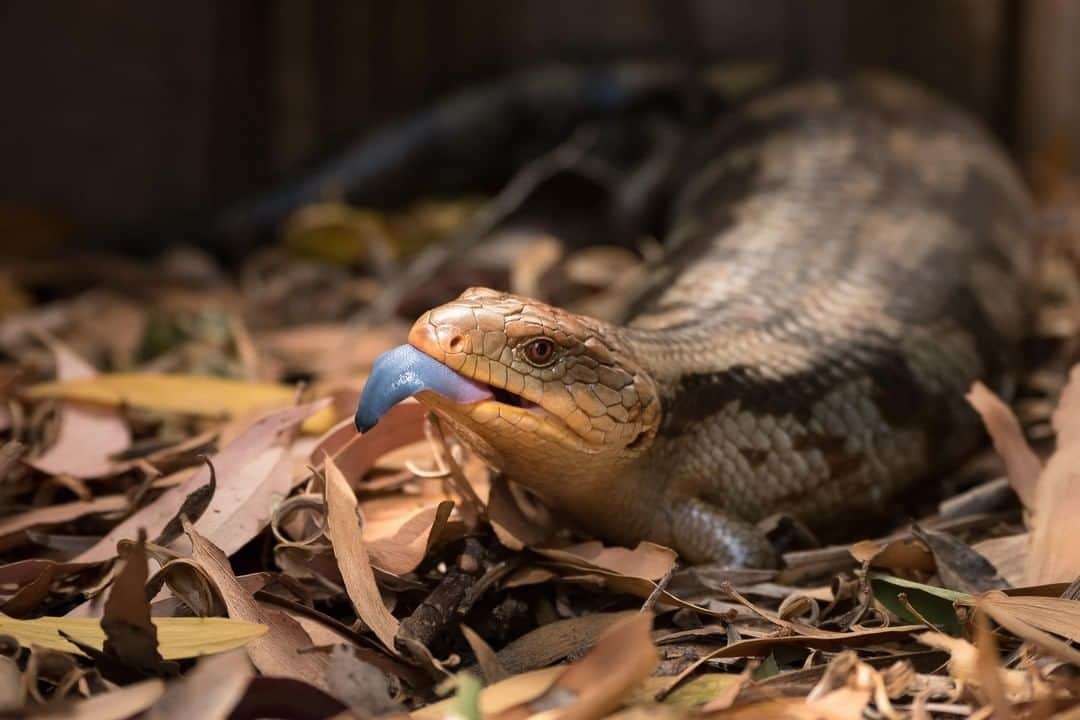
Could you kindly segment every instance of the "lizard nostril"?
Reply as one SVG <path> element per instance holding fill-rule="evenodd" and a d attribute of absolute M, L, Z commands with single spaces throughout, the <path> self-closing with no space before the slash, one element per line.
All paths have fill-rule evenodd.
<path fill-rule="evenodd" d="M 448 345 L 450 352 L 456 353 L 464 351 L 465 340 L 462 335 L 455 335 L 450 338 Z"/>

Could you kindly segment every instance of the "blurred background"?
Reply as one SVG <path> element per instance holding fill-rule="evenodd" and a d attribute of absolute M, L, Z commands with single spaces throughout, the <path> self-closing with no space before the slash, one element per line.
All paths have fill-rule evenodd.
<path fill-rule="evenodd" d="M 378 121 L 406 112 L 434 95 L 509 70 L 552 60 L 671 57 L 697 62 L 731 59 L 768 59 L 809 71 L 871 65 L 893 68 L 921 80 L 980 115 L 1025 164 L 1041 151 L 1074 161 L 1080 138 L 1080 2 L 1069 0 L 819 0 L 813 2 L 708 0 L 518 0 L 305 2 L 301 0 L 104 0 L 92 3 L 5 2 L 0 7 L 0 82 L 4 95 L 0 149 L 0 221 L 5 241 L 31 244 L 60 227 L 94 228 L 145 218 L 163 210 L 207 206 L 273 184 L 304 160 Z"/>

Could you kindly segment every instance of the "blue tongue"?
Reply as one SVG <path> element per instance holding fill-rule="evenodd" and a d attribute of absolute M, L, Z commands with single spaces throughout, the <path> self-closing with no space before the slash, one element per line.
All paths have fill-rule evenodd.
<path fill-rule="evenodd" d="M 358 431 L 365 432 L 375 425 L 388 410 L 399 402 L 424 390 L 431 391 L 452 401 L 465 404 L 478 402 L 493 397 L 490 388 L 466 378 L 410 345 L 406 344 L 385 352 L 376 359 L 370 376 L 363 390 L 355 416 L 355 423 Z"/>

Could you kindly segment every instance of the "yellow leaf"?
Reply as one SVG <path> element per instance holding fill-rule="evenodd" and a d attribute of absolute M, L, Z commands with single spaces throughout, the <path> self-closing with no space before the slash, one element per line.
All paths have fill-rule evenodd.
<path fill-rule="evenodd" d="M 484 688 L 480 692 L 480 707 L 483 716 L 499 713 L 514 706 L 533 700 L 543 694 L 567 670 L 568 666 L 554 666 L 516 675 Z M 453 704 L 453 699 L 435 703 L 413 711 L 411 716 L 417 720 L 438 720 L 448 717 Z"/>
<path fill-rule="evenodd" d="M 221 652 L 240 647 L 268 632 L 266 625 L 228 618 L 159 617 L 151 619 L 157 630 L 160 655 L 167 660 L 193 657 Z M 70 617 L 42 617 L 29 620 L 14 619 L 0 613 L 0 635 L 12 635 L 23 646 L 28 647 L 33 644 L 64 652 L 79 653 L 78 648 L 59 635 L 61 630 L 76 640 L 90 647 L 102 649 L 105 636 L 98 619 Z"/>
<path fill-rule="evenodd" d="M 128 406 L 151 410 L 211 417 L 237 416 L 264 407 L 287 405 L 295 402 L 296 390 L 291 386 L 206 376 L 150 373 L 116 373 L 75 380 L 42 383 L 28 388 L 24 393 L 31 398 L 59 398 L 113 406 Z M 322 433 L 331 428 L 335 420 L 332 408 L 327 407 L 306 420 L 302 429 L 309 433 Z"/>

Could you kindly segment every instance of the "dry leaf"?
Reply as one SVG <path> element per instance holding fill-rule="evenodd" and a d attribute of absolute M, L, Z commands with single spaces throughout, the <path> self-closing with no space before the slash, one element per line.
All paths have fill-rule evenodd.
<path fill-rule="evenodd" d="M 170 660 L 192 657 L 234 649 L 264 635 L 268 630 L 264 624 L 223 618 L 167 617 L 151 619 L 157 631 L 159 651 L 163 659 Z M 70 653 L 82 653 L 59 635 L 59 630 L 83 644 L 96 649 L 103 649 L 105 634 L 96 618 L 42 617 L 29 620 L 20 620 L 0 615 L 0 634 L 13 635 L 24 648 L 35 645 Z"/>
<path fill-rule="evenodd" d="M 264 674 L 295 677 L 325 690 L 326 657 L 320 654 L 299 652 L 312 646 L 311 639 L 297 622 L 284 613 L 260 606 L 249 591 L 244 589 L 233 574 L 228 559 L 220 550 L 198 534 L 186 520 L 183 527 L 192 544 L 192 558 L 201 565 L 217 587 L 228 609 L 230 617 L 267 626 L 267 632 L 247 645 L 245 649 L 255 667 Z"/>
<path fill-rule="evenodd" d="M 510 675 L 506 668 L 502 665 L 494 651 L 482 637 L 466 625 L 462 624 L 460 628 L 466 640 L 477 659 L 477 663 L 482 671 L 484 679 L 487 684 L 492 684 L 503 680 Z"/>
<path fill-rule="evenodd" d="M 493 716 L 494 719 L 523 717 L 523 709 L 529 716 L 540 711 L 539 717 L 557 717 L 561 720 L 581 720 L 602 717 L 619 706 L 628 692 L 652 673 L 659 664 L 659 656 L 650 636 L 652 617 L 646 613 L 641 613 L 619 620 L 606 630 L 595 646 L 584 659 L 566 669 L 544 694 L 530 701 L 525 708 L 511 708 Z"/>
<path fill-rule="evenodd" d="M 1028 548 L 1030 544 L 1030 534 L 1026 532 L 1013 535 L 987 539 L 974 544 L 972 548 L 992 563 L 1002 577 L 1011 585 L 1015 587 L 1022 586 L 1026 579 L 1028 552 Z"/>
<path fill-rule="evenodd" d="M 1027 443 L 1017 419 L 1010 408 L 996 395 L 980 382 L 975 382 L 966 398 L 981 416 L 998 454 L 1005 463 L 1009 482 L 1025 507 L 1029 510 L 1037 508 L 1036 485 L 1043 465 Z"/>
<path fill-rule="evenodd" d="M 994 716 L 1003 720 L 1010 720 L 1013 715 L 1001 674 L 1002 669 L 996 640 L 990 628 L 989 622 L 984 613 L 977 613 L 975 620 L 975 636 L 974 640 L 976 649 L 975 669 L 978 683 L 988 698 L 994 710 Z"/>
<path fill-rule="evenodd" d="M 93 696 L 88 699 L 71 703 L 62 703 L 50 710 L 48 717 L 52 720 L 120 720 L 133 717 L 150 707 L 164 694 L 165 686 L 160 679 L 150 679 Z"/>
<path fill-rule="evenodd" d="M 933 556 L 926 546 L 914 539 L 907 537 L 884 542 L 872 540 L 863 540 L 852 545 L 849 550 L 851 554 L 860 564 L 868 562 L 871 567 L 886 568 L 894 572 L 899 570 L 933 572 L 936 568 Z"/>
<path fill-rule="evenodd" d="M 536 552 L 548 558 L 584 569 L 597 569 L 628 576 L 643 578 L 656 581 L 662 578 L 673 569 L 678 555 L 671 549 L 642 540 L 633 550 L 617 546 L 605 546 L 597 540 L 574 545 L 558 548 L 535 548 Z"/>
<path fill-rule="evenodd" d="M 1053 419 L 1058 435 L 1057 448 L 1044 467 L 1035 492 L 1035 507 L 1027 571 L 1027 584 L 1036 585 L 1057 582 L 1070 582 L 1080 575 L 1080 502 L 1080 434 L 1075 428 L 1080 425 L 1080 366 L 1072 371 L 1069 382 L 1064 389 Z"/>
<path fill-rule="evenodd" d="M 225 720 L 243 696 L 253 675 L 252 668 L 245 652 L 237 650 L 201 659 L 185 677 L 168 685 L 165 693 L 147 713 L 144 720 L 166 720 L 182 717 L 198 718 L 202 720 Z"/>
<path fill-rule="evenodd" d="M 1057 436 L 1057 441 L 1059 449 L 1064 446 L 1080 444 L 1080 364 L 1071 369 L 1068 382 L 1061 395 L 1051 420 Z"/>
<path fill-rule="evenodd" d="M 998 591 L 981 594 L 964 604 L 973 604 L 1015 635 L 1068 662 L 1080 664 L 1080 651 L 1047 633 L 1059 636 L 1073 642 L 1080 638 L 1080 602 L 1059 597 L 1044 597 L 1028 595 L 1010 596 Z"/>
<path fill-rule="evenodd" d="M 568 670 L 568 666 L 557 666 L 513 676 L 481 690 L 479 694 L 479 705 L 483 718 L 497 717 L 511 708 L 528 703 L 540 696 L 550 688 L 555 680 Z M 412 712 L 413 720 L 445 720 L 450 717 L 453 699 L 427 705 Z"/>
<path fill-rule="evenodd" d="M 1006 587 L 1007 583 L 1000 577 L 997 570 L 988 560 L 973 549 L 949 534 L 922 528 L 917 525 L 912 530 L 913 534 L 929 548 L 933 554 L 941 586 L 945 588 L 969 593 L 973 593 Z"/>
<path fill-rule="evenodd" d="M 951 676 L 961 682 L 981 687 L 983 682 L 980 673 L 986 669 L 987 660 L 981 661 L 985 667 L 980 668 L 979 651 L 976 646 L 966 640 L 938 633 L 923 633 L 915 638 L 924 644 L 947 651 L 950 655 L 949 670 Z M 1002 667 L 995 663 L 998 678 L 1006 696 L 1010 702 L 1022 702 L 1045 696 L 1047 689 L 1046 683 L 1038 679 L 1036 675 Z"/>
<path fill-rule="evenodd" d="M 515 674 L 544 667 L 586 650 L 594 644 L 599 636 L 615 623 L 639 611 L 633 610 L 625 612 L 591 614 L 560 620 L 545 624 L 510 642 L 497 653 L 498 662 L 509 672 Z"/>
<path fill-rule="evenodd" d="M 0 544 L 9 536 L 28 529 L 73 521 L 88 514 L 113 512 L 125 509 L 131 501 L 122 494 L 100 496 L 88 501 L 77 501 L 52 505 L 47 505 L 0 519 Z"/>
<path fill-rule="evenodd" d="M 334 554 L 355 612 L 389 650 L 394 651 L 394 641 L 399 625 L 397 619 L 386 609 L 378 589 L 362 534 L 355 496 L 338 467 L 331 458 L 327 457 L 324 464 L 326 475 L 326 502 L 328 518 L 327 531 L 334 549 Z"/>
<path fill-rule="evenodd" d="M 401 524 L 386 521 L 366 523 L 363 531 L 371 563 L 382 570 L 394 574 L 403 575 L 412 571 L 422 562 L 432 544 L 438 539 L 454 507 L 453 501 L 443 501 L 436 506 L 423 509 Z"/>
<path fill-rule="evenodd" d="M 18 587 L 17 591 L 0 606 L 0 611 L 15 617 L 20 617 L 31 613 L 50 592 L 54 583 L 94 567 L 95 563 L 60 563 L 50 560 L 33 558 L 0 566 L 0 584 Z"/>
<path fill-rule="evenodd" d="M 404 342 L 408 331 L 408 327 L 388 325 L 361 329 L 352 324 L 307 324 L 300 326 L 290 327 L 260 334 L 255 341 L 261 349 L 279 357 L 291 367 L 303 368 L 321 378 L 347 378 L 352 381 L 358 380 L 358 372 L 370 369 L 380 354 Z"/>
<path fill-rule="evenodd" d="M 386 676 L 381 670 L 357 656 L 351 644 L 336 644 L 331 651 L 327 671 L 327 681 L 331 694 L 355 711 L 364 715 L 379 715 L 400 711 L 402 706 L 392 700 Z"/>
<path fill-rule="evenodd" d="M 122 567 L 115 577 L 105 604 L 101 624 L 106 636 L 102 649 L 106 656 L 114 657 L 125 666 L 146 675 L 174 674 L 176 667 L 165 667 L 158 649 L 157 630 L 150 617 L 150 606 L 146 593 L 148 571 L 145 547 L 145 536 L 140 535 L 138 542 L 127 549 L 122 556 Z"/>
<path fill-rule="evenodd" d="M 25 395 L 30 398 L 57 398 L 111 406 L 127 406 L 157 411 L 208 417 L 234 417 L 259 409 L 294 404 L 297 389 L 289 386 L 229 379 L 209 376 L 148 373 L 119 373 L 100 375 L 90 378 L 39 384 L 26 389 Z M 337 421 L 327 408 L 321 408 L 319 413 L 307 419 L 304 425 L 305 432 L 322 433 Z"/>
<path fill-rule="evenodd" d="M 95 407 L 73 402 L 62 402 L 59 411 L 59 425 L 55 442 L 39 456 L 26 460 L 31 466 L 53 475 L 68 475 L 78 478 L 95 478 L 110 475 L 117 471 L 112 456 L 128 448 L 131 443 L 131 434 L 126 421 L 118 410 L 106 407 Z M 56 361 L 58 381 L 69 382 L 93 381 L 97 371 L 67 347 L 57 342 L 49 342 Z"/>
<path fill-rule="evenodd" d="M 241 435 L 215 455 L 211 460 L 217 474 L 218 484 L 217 495 L 236 501 L 241 492 L 250 488 L 236 487 L 235 483 L 245 481 L 244 468 L 273 444 L 278 434 L 298 424 L 322 406 L 322 401 L 269 413 L 253 424 Z M 81 561 L 98 561 L 108 559 L 114 555 L 117 542 L 123 539 L 133 539 L 141 527 L 151 537 L 159 535 L 168 522 L 177 514 L 188 495 L 207 484 L 210 478 L 210 468 L 202 468 L 182 484 L 171 489 L 115 527 L 95 545 L 74 559 Z M 209 513 L 204 513 L 205 522 L 210 523 Z M 236 488 L 238 492 L 228 492 L 225 488 Z M 263 508 L 251 508 L 259 512 Z"/>
<path fill-rule="evenodd" d="M 284 447 L 270 447 L 261 451 L 227 477 L 219 476 L 218 485 L 208 508 L 194 524 L 199 532 L 228 555 L 232 555 L 259 534 L 269 523 L 274 506 L 288 496 L 293 484 L 292 463 Z"/>
<path fill-rule="evenodd" d="M 491 483 L 487 503 L 487 513 L 493 530 L 501 543 L 510 549 L 517 550 L 540 545 L 550 537 L 554 528 L 550 514 L 538 504 L 530 504 L 528 514 L 522 506 L 508 482 L 502 475 L 497 475 Z"/>
<path fill-rule="evenodd" d="M 358 720 L 355 716 L 344 714 L 348 709 L 344 704 L 323 690 L 294 678 L 280 677 L 256 677 L 251 680 L 246 694 L 233 711 L 232 717 L 239 719 L 284 718 L 300 718 L 346 720 Z"/>
<path fill-rule="evenodd" d="M 15 660 L 5 655 L 0 655 L 0 714 L 12 713 L 22 707 L 25 701 L 26 693 L 23 676 Z"/>

